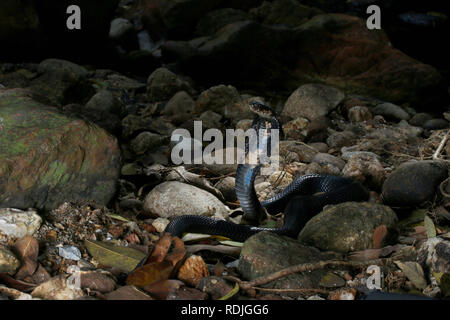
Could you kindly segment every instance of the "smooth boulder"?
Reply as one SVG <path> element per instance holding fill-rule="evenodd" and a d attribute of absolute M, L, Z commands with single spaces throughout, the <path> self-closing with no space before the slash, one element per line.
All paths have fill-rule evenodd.
<path fill-rule="evenodd" d="M 396 229 L 397 217 L 393 210 L 386 206 L 380 204 L 368 202 L 346 202 L 333 206 L 327 207 L 320 213 L 309 220 L 298 236 L 298 240 L 303 244 L 315 247 L 321 250 L 326 250 L 344 253 L 361 250 L 371 249 L 375 247 L 377 242 L 374 236 L 375 230 L 380 227 L 385 226 L 387 232 L 384 237 L 382 243 L 388 244 L 394 241 L 398 234 Z"/>
<path fill-rule="evenodd" d="M 404 163 L 391 173 L 385 181 L 382 188 L 382 194 L 384 202 L 391 206 L 397 206 L 401 207 L 418 205 L 432 198 L 434 195 L 439 184 L 448 177 L 448 171 L 447 166 L 442 161 L 426 161 L 410 162 Z"/>
<path fill-rule="evenodd" d="M 64 116 L 58 110 L 35 101 L 27 91 L 22 89 L 0 90 L 0 207 L 10 207 L 22 209 L 33 208 L 49 210 L 57 208 L 61 204 L 68 201 L 91 201 L 105 205 L 112 199 L 116 190 L 116 183 L 120 173 L 120 150 L 116 139 L 98 126 Z"/>

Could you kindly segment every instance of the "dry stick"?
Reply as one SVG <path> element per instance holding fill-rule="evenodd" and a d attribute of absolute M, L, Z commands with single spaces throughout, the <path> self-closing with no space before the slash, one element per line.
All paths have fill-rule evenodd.
<path fill-rule="evenodd" d="M 438 147 L 432 157 L 434 161 L 435 160 L 439 159 L 439 156 L 442 151 L 443 148 L 448 139 L 450 131 L 450 130 L 449 130 L 442 139 Z"/>
<path fill-rule="evenodd" d="M 311 271 L 331 266 L 352 267 L 365 267 L 371 265 L 386 264 L 390 264 L 394 262 L 393 261 L 401 259 L 397 256 L 396 259 L 389 258 L 381 259 L 377 259 L 365 261 L 347 261 L 331 260 L 321 261 L 314 263 L 309 263 L 297 265 L 292 266 L 281 270 L 266 276 L 259 277 L 251 281 L 243 281 L 235 277 L 227 277 L 227 279 L 239 283 L 240 288 L 244 290 L 248 290 L 253 288 L 267 283 L 294 273 L 301 272 Z"/>

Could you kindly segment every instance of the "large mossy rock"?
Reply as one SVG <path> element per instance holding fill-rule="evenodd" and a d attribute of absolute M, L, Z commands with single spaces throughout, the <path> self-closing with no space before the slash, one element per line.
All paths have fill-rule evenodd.
<path fill-rule="evenodd" d="M 261 232 L 247 239 L 242 248 L 238 266 L 238 269 L 245 279 L 252 280 L 256 278 L 268 275 L 293 265 L 308 263 L 312 263 L 324 260 L 342 259 L 341 254 L 330 252 L 322 252 L 315 248 L 304 245 L 294 239 L 269 232 Z M 312 272 L 292 274 L 269 283 L 264 287 L 279 288 L 312 288 L 318 285 L 321 279 L 325 274 L 327 270 L 317 270 Z"/>
<path fill-rule="evenodd" d="M 59 113 L 57 109 L 35 102 L 27 90 L 21 89 L 0 90 L 0 207 L 13 207 L 23 209 L 31 207 L 39 209 L 53 209 L 65 201 L 82 201 L 89 200 L 101 204 L 107 204 L 114 194 L 116 189 L 116 181 L 119 176 L 120 168 L 120 152 L 116 139 L 97 126 L 77 119 L 71 119 Z"/>
<path fill-rule="evenodd" d="M 303 244 L 315 247 L 321 250 L 327 250 L 344 253 L 355 251 L 375 248 L 375 247 L 392 243 L 397 238 L 398 234 L 396 229 L 397 217 L 394 211 L 390 208 L 380 204 L 369 202 L 346 202 L 334 206 L 330 206 L 307 222 L 297 238 Z"/>

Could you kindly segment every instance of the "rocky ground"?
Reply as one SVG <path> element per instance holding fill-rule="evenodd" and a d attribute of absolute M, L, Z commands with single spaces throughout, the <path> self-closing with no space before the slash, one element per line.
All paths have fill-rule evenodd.
<path fill-rule="evenodd" d="M 399 34 L 391 30 L 368 31 L 356 0 L 342 8 L 339 2 L 281 0 L 271 1 L 229 1 L 229 7 L 218 1 L 120 1 L 115 13 L 95 23 L 110 22 L 109 39 L 120 62 L 117 68 L 47 57 L 37 62 L 0 62 L 0 253 L 0 299 L 310 299 L 354 300 L 367 293 L 374 278 L 370 271 L 378 266 L 383 292 L 411 293 L 444 300 L 450 296 L 450 190 L 448 171 L 450 156 L 447 68 L 438 61 L 432 66 L 421 51 L 415 59 L 393 46 L 390 40 Z M 249 128 L 253 116 L 247 106 L 254 99 L 275 107 L 285 134 L 280 144 L 281 166 L 274 174 L 258 176 L 254 187 L 261 201 L 281 192 L 295 177 L 310 173 L 338 175 L 358 180 L 370 190 L 370 201 L 329 206 L 308 222 L 296 240 L 262 231 L 242 244 L 217 237 L 187 235 L 181 239 L 161 234 L 172 217 L 193 213 L 240 223 L 241 214 L 234 190 L 236 165 L 176 165 L 171 162 L 172 132 L 178 128 L 188 129 L 194 137 L 193 121 L 202 121 L 203 129 Z M 283 214 L 267 218 L 263 225 L 274 227 L 282 225 Z M 433 27 L 438 28 L 446 15 L 434 13 Z M 25 13 L 38 16 L 42 8 L 32 6 Z M 5 32 L 0 39 L 12 41 Z"/>

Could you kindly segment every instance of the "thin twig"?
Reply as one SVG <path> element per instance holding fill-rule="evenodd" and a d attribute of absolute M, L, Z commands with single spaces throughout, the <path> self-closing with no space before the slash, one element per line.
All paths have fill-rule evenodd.
<path fill-rule="evenodd" d="M 435 160 L 439 159 L 439 156 L 442 151 L 443 148 L 448 139 L 450 131 L 450 130 L 449 130 L 442 139 L 438 147 L 432 156 L 433 160 Z"/>
<path fill-rule="evenodd" d="M 239 283 L 240 288 L 244 290 L 248 290 L 255 287 L 268 283 L 275 280 L 289 275 L 294 273 L 318 270 L 327 267 L 333 266 L 361 268 L 371 265 L 387 264 L 391 264 L 394 260 L 399 260 L 399 256 L 394 259 L 392 258 L 377 259 L 365 261 L 345 261 L 333 260 L 321 261 L 314 263 L 310 263 L 295 265 L 281 270 L 266 276 L 259 277 L 251 281 L 243 281 L 237 278 L 233 277 L 228 277 L 228 280 L 234 281 Z"/>

